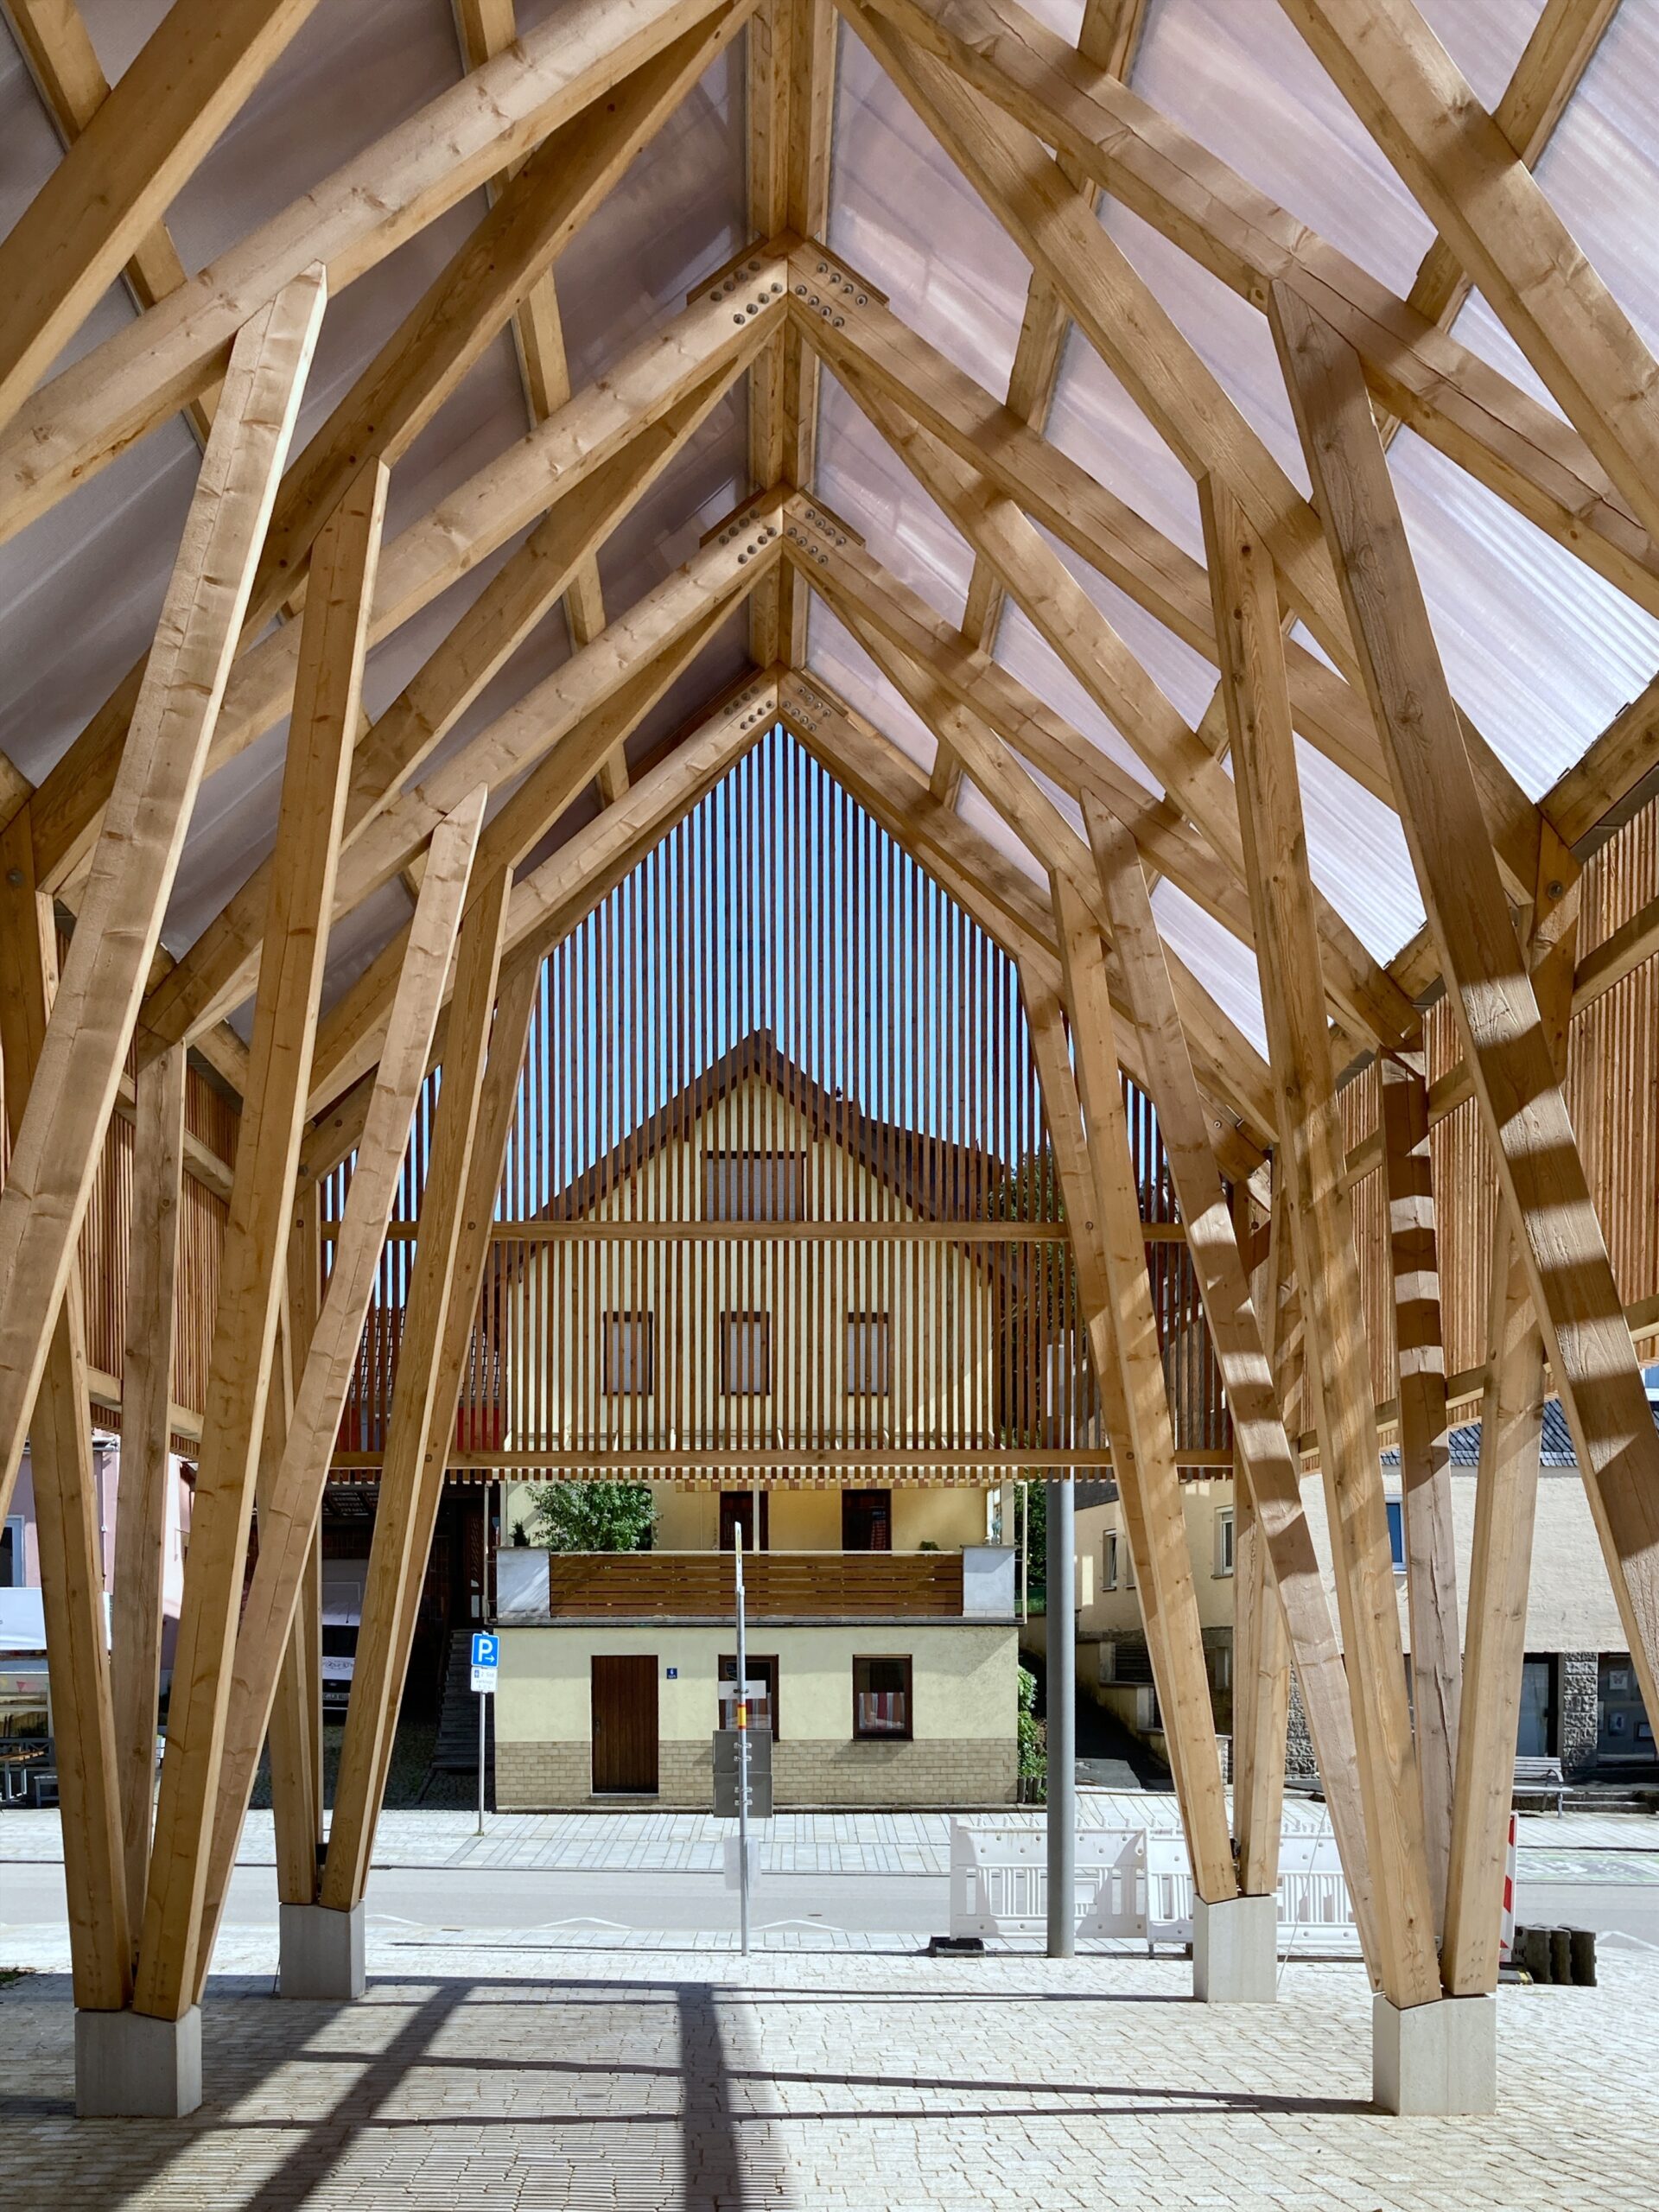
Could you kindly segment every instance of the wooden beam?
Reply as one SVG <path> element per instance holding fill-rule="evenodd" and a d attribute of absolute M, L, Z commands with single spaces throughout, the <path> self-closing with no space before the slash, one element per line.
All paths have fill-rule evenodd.
<path fill-rule="evenodd" d="M 1444 1926 L 1461 1675 L 1447 1407 L 1427 1086 L 1421 1063 L 1386 1052 L 1379 1059 L 1380 1127 L 1398 1382 L 1397 1415 L 1406 1557 L 1414 1729 L 1422 1799 L 1424 1838 L 1438 1937 Z"/>
<path fill-rule="evenodd" d="M 347 852 L 386 810 L 552 606 L 565 594 L 582 563 L 649 486 L 712 410 L 738 372 L 724 366 L 561 497 L 524 545 L 504 564 L 390 706 L 359 739 L 354 753 L 341 849 Z M 268 897 L 270 862 L 263 862 L 145 999 L 142 1051 L 190 1035 L 234 1009 L 245 998 L 255 965 Z"/>
<path fill-rule="evenodd" d="M 79 925 L 72 941 L 0 1202 L 0 1514 L 10 1493 L 56 1316 L 61 1303 L 145 980 L 156 946 L 268 514 L 321 318 L 326 287 L 320 271 L 298 280 L 252 321 L 238 340 L 165 602 L 138 713 L 118 775 Z"/>
<path fill-rule="evenodd" d="M 321 1692 L 321 1535 L 320 1523 L 313 1531 L 271 1712 L 269 1736 L 278 1897 L 282 1904 L 315 1904 L 324 1827 L 324 1774 Z M 320 1193 L 312 1186 L 296 1186 L 288 1238 L 286 1296 L 283 1311 L 284 1451 L 316 1329 L 321 1285 Z M 264 1455 L 256 1500 L 261 1548 L 270 1529 L 272 1461 Z M 212 1929 L 216 1918 L 211 1857 L 205 1923 Z M 239 1694 L 233 1684 L 226 1740 L 235 1726 Z M 203 1958 L 211 1957 L 213 1939 L 207 1936 L 200 1948 Z"/>
<path fill-rule="evenodd" d="M 357 477 L 317 543 L 296 706 L 286 758 L 247 1093 L 224 1249 L 154 1843 L 134 2008 L 160 2018 L 181 2018 L 196 1999 L 208 1849 L 228 1708 L 254 1488 L 285 1268 L 288 1232 L 327 941 L 352 746 L 359 719 L 366 620 L 387 488 L 385 465 L 372 460 Z"/>
<path fill-rule="evenodd" d="M 1007 390 L 1009 414 L 1039 432 L 1045 429 L 1057 385 L 1070 318 L 1062 301 L 1039 274 L 1033 272 Z M 1086 0 L 1076 43 L 1079 57 L 1090 66 L 1127 82 L 1147 11 L 1148 0 Z M 1004 596 L 1004 584 L 989 563 L 976 553 L 968 589 L 963 630 L 971 645 L 993 652 Z M 1060 156 L 1062 171 L 1095 209 L 1099 193 L 1077 173 L 1067 156 Z M 936 763 L 935 795 L 947 798 L 952 795 L 949 767 L 942 776 Z"/>
<path fill-rule="evenodd" d="M 518 308 L 512 326 L 531 428 L 558 412 L 571 397 L 571 388 L 556 277 L 550 267 L 531 287 Z M 456 0 L 455 13 L 464 59 L 469 70 L 480 68 L 514 42 L 517 34 L 515 0 Z M 577 564 L 563 601 L 571 649 L 579 651 L 605 627 L 606 615 L 596 551 L 591 551 Z M 601 771 L 601 788 L 607 801 L 615 793 L 606 785 L 617 780 L 626 788 L 627 771 L 625 757 L 615 754 Z M 492 197 L 498 195 L 509 180 L 505 173 L 491 182 Z"/>
<path fill-rule="evenodd" d="M 106 1639 L 99 1503 L 92 1452 L 81 1283 L 73 1264 L 39 1325 L 46 1340 L 38 1390 L 22 1410 L 29 1421 L 30 1453 L 61 1818 L 74 2000 L 81 2010 L 118 2010 L 131 1988 L 131 1931 L 123 1850 L 122 1810 Z M 51 900 L 40 894 L 30 874 L 26 821 L 17 817 L 0 835 L 0 1048 L 3 1049 L 5 1110 L 13 1156 L 8 1193 L 21 1171 L 19 1146 L 30 1102 L 43 1084 L 56 985 L 56 935 Z"/>
<path fill-rule="evenodd" d="M 1659 534 L 1659 365 L 1497 123 L 1409 0 L 1281 0 L 1284 10 L 1419 203 L 1649 535 Z"/>
<path fill-rule="evenodd" d="M 1506 142 L 1529 169 L 1534 170 L 1618 8 L 1619 0 L 1546 0 L 1493 116 Z M 1444 238 L 1437 238 L 1422 260 L 1407 299 L 1409 306 L 1442 329 L 1449 329 L 1473 288 L 1473 281 Z"/>
<path fill-rule="evenodd" d="M 206 267 L 190 283 L 35 391 L 0 440 L 0 538 L 14 534 L 214 380 L 237 331 L 307 267 L 320 262 L 338 292 L 610 90 L 632 71 L 717 10 L 719 0 L 639 0 L 620 18 L 612 0 L 577 0 L 493 62 L 444 92 Z"/>
<path fill-rule="evenodd" d="M 1447 690 L 1379 442 L 1351 351 L 1287 295 L 1274 296 L 1275 329 L 1309 465 L 1338 563 L 1367 690 L 1393 757 L 1402 818 L 1497 1172 L 1510 1214 L 1644 1697 L 1659 1711 L 1659 1442 L 1534 989 L 1472 804 L 1468 766 L 1447 716 Z"/>
<path fill-rule="evenodd" d="M 1287 1635 L 1336 1837 L 1374 1972 L 1380 1967 L 1363 1796 L 1359 1785 L 1349 1683 L 1301 1498 L 1300 1467 L 1286 1430 L 1273 1370 L 1278 1316 L 1259 1322 L 1234 1224 L 1211 1147 L 1167 965 L 1140 863 L 1122 826 L 1092 804 L 1086 810 L 1090 842 L 1115 926 L 1116 965 L 1141 1039 L 1147 1079 L 1232 1421 L 1245 1497 L 1269 1573 L 1274 1611 L 1266 1620 L 1259 1611 L 1246 1654 L 1255 1675 L 1244 1677 L 1236 1653 L 1235 1694 L 1252 1701 L 1255 1805 L 1240 1834 L 1251 1877 L 1246 1893 L 1266 1894 L 1273 1888 L 1278 1842 L 1270 1813 L 1283 1775 L 1282 1695 L 1276 1681 Z M 1290 1230 L 1281 1215 L 1281 1241 Z"/>
<path fill-rule="evenodd" d="M 324 1302 L 305 1357 L 283 1447 L 259 1506 L 259 1551 L 238 1630 L 233 1681 L 215 1805 L 199 1973 L 205 1974 L 214 1929 L 222 1910 L 283 1659 L 300 1615 L 300 1601 L 316 1538 L 322 1495 L 407 1150 L 411 1119 L 426 1073 L 483 821 L 485 794 L 480 787 L 434 836 L 378 1070 L 374 1075 Z M 306 1208 L 315 1218 L 317 1182 L 313 1177 L 304 1185 Z"/>
<path fill-rule="evenodd" d="M 1152 1303 L 1103 957 L 1096 925 L 1064 878 L 1054 880 L 1054 908 L 1094 1205 L 1091 1219 L 1072 1220 L 1073 1243 L 1094 1234 L 1109 1310 L 1119 1398 L 1108 1410 L 1137 1584 L 1148 1626 L 1148 1647 L 1198 1897 L 1211 1904 L 1235 1897 L 1237 1890 L 1164 1371 Z"/>
<path fill-rule="evenodd" d="M 368 851 L 368 861 L 340 890 L 340 910 L 368 895 L 420 844 L 434 810 L 454 804 L 456 787 L 467 771 L 499 788 L 528 767 L 531 774 L 492 826 L 490 852 L 496 865 L 507 852 L 521 857 L 590 781 L 601 760 L 632 728 L 777 556 L 775 537 L 762 543 L 759 531 L 713 549 L 721 558 L 695 563 L 607 629 L 605 635 L 446 765 L 429 784 L 405 796 L 348 855 L 348 870 Z M 330 1009 L 319 1036 L 311 1111 L 319 1112 L 372 1064 L 398 956 L 389 947 Z M 755 546 L 754 568 L 747 573 L 739 563 L 739 543 Z"/>
<path fill-rule="evenodd" d="M 1406 304 L 1377 280 L 1241 178 L 1126 87 L 1084 67 L 1065 42 L 1014 0 L 875 0 L 892 22 L 936 54 L 1047 144 L 1258 309 L 1275 281 L 1295 289 L 1361 353 L 1377 402 L 1649 610 L 1659 613 L 1659 550 L 1583 438 L 1549 410 Z"/>
<path fill-rule="evenodd" d="M 748 38 L 748 209 L 750 233 L 765 238 L 784 234 L 815 238 L 828 228 L 839 17 L 830 0 L 769 0 L 751 19 Z M 779 333 L 757 363 L 750 381 L 749 474 L 755 487 L 810 488 L 815 469 L 818 406 L 819 359 L 792 325 Z M 767 582 L 751 601 L 751 655 L 758 665 L 804 664 L 806 601 L 791 571 L 783 570 Z"/>
<path fill-rule="evenodd" d="M 638 346 L 546 423 L 505 451 L 386 546 L 380 564 L 369 642 L 379 644 L 518 532 L 526 529 L 722 367 L 738 374 L 783 315 L 784 261 L 760 257 L 754 289 L 743 298 L 741 321 L 728 300 L 697 302 Z M 59 888 L 91 844 L 128 715 L 124 683 L 41 783 L 33 802 L 36 868 L 43 881 Z M 297 660 L 298 632 L 290 623 L 241 652 L 231 674 L 209 758 L 210 775 L 238 755 L 289 711 Z"/>
<path fill-rule="evenodd" d="M 0 427 L 10 422 L 135 251 L 142 245 L 222 130 L 308 16 L 316 0 L 175 0 L 168 13 L 0 244 Z"/>
<path fill-rule="evenodd" d="M 1232 1757 L 1233 1824 L 1241 1891 L 1247 1895 L 1272 1895 L 1278 1885 L 1287 1748 L 1291 1666 L 1283 1608 L 1280 1605 L 1263 1530 L 1236 1427 Z M 1251 1304 L 1259 1307 L 1265 1327 L 1259 1338 L 1271 1386 L 1272 1332 L 1277 1321 L 1278 1262 L 1288 1243 L 1288 1227 L 1281 1223 L 1276 1247 L 1270 1234 L 1265 1287 L 1250 1286 Z M 1236 1185 L 1232 1194 L 1235 1243 L 1241 1254 L 1249 1237 L 1251 1200 L 1247 1185 Z M 1345 1772 L 1351 1789 L 1356 1780 L 1351 1744 Z M 1363 1820 L 1357 1825 L 1360 1846 L 1363 1847 Z"/>
<path fill-rule="evenodd" d="M 458 1257 L 467 1225 L 487 1236 L 499 1162 L 481 1205 L 469 1179 L 512 888 L 509 871 L 477 883 L 461 931 L 455 993 L 448 1026 L 444 1071 L 422 1206 L 421 1233 L 404 1319 L 321 1901 L 330 1908 L 348 1911 L 364 1894 L 384 1775 L 401 1698 L 407 1654 L 400 1630 L 425 1571 L 429 1536 L 424 1507 L 439 1496 L 454 1421 L 455 1394 L 442 1403 L 448 1322 Z M 470 1333 L 474 1311 L 467 1305 L 463 1321 Z"/>
<path fill-rule="evenodd" d="M 1244 870 L 1232 781 L 1014 500 L 997 493 L 895 407 L 854 376 L 847 387 L 877 429 L 979 556 L 989 561 L 1032 624 L 1170 798 L 1201 830 L 1217 860 L 1242 885 Z M 1323 969 L 1336 1001 L 1337 1018 L 1361 1050 L 1378 1040 L 1399 1045 L 1421 1031 L 1421 1020 L 1411 1002 L 1325 899 L 1316 893 Z"/>
<path fill-rule="evenodd" d="M 1377 1974 L 1383 1993 L 1400 2008 L 1431 2001 L 1440 1993 L 1439 1967 L 1385 1510 L 1361 1287 L 1348 1201 L 1341 1188 L 1344 1147 L 1323 1015 L 1319 961 L 1284 670 L 1281 618 L 1270 552 L 1226 486 L 1210 480 L 1199 486 L 1251 893 L 1256 912 L 1258 962 L 1283 1141 L 1278 1158 L 1292 1202 L 1296 1268 L 1311 1347 L 1320 1446 L 1376 1909 Z"/>
<path fill-rule="evenodd" d="M 0 7 L 66 149 L 80 136 L 110 95 L 110 87 L 75 0 L 0 0 Z M 136 243 L 123 274 L 129 291 L 140 314 L 183 284 L 187 275 L 165 222 L 159 221 Z M 198 443 L 204 446 L 211 428 L 217 387 L 211 387 L 185 410 Z"/>
<path fill-rule="evenodd" d="M 1524 1258 L 1500 1192 L 1493 1225 L 1485 1382 L 1481 1397 L 1481 1437 L 1470 1562 L 1467 1640 L 1452 1814 L 1442 1963 L 1445 1984 L 1454 1994 L 1484 1993 L 1497 1987 L 1513 1766 L 1522 1695 L 1546 1382 L 1546 1346 L 1529 1289 Z M 1555 1073 L 1564 1077 L 1578 900 L 1573 894 L 1554 903 L 1541 897 L 1528 955 Z"/>
<path fill-rule="evenodd" d="M 1029 428 L 906 324 L 847 264 L 830 260 L 830 276 L 817 280 L 818 308 L 799 296 L 810 247 L 791 256 L 790 308 L 838 376 L 844 367 L 880 389 L 1064 543 L 1213 665 L 1217 655 L 1207 580 L 1201 564 L 1096 480 L 1079 464 Z M 1385 804 L 1392 805 L 1391 785 L 1365 701 L 1325 660 L 1293 639 L 1287 651 L 1296 728 L 1308 741 Z"/>
<path fill-rule="evenodd" d="M 122 1393 L 122 1436 L 118 1489 L 111 1618 L 111 1669 L 127 1891 L 131 1927 L 142 1927 L 155 1789 L 168 1508 L 175 1479 L 171 1455 L 171 1395 L 185 1135 L 186 1054 L 178 1047 L 153 1059 L 137 1076 Z"/>

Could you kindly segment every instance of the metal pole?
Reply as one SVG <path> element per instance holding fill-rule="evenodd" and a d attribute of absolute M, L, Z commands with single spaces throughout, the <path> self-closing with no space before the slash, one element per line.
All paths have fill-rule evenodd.
<path fill-rule="evenodd" d="M 1076 1653 L 1074 1606 L 1074 1485 L 1070 1476 L 1046 1484 L 1046 1738 L 1047 1955 L 1068 1959 L 1075 1955 L 1076 1706 Z"/>
<path fill-rule="evenodd" d="M 486 1625 L 490 1486 L 487 1478 L 482 1484 L 482 1522 L 480 1533 L 480 1576 L 477 1624 L 480 1630 Z M 482 1836 L 485 1832 L 487 1691 L 479 1691 L 478 1787 L 477 1834 Z"/>
<path fill-rule="evenodd" d="M 746 1612 L 743 1566 L 744 1533 L 741 1517 L 735 1520 L 734 1539 L 736 1639 L 736 1723 L 738 1732 L 738 1808 L 740 1853 L 740 1923 L 741 1955 L 748 1956 L 750 1945 L 749 1859 L 748 1854 L 749 1771 L 747 1725 Z"/>

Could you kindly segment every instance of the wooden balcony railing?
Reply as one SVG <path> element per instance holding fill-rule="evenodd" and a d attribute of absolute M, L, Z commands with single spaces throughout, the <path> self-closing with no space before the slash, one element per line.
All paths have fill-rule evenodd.
<path fill-rule="evenodd" d="M 964 1565 L 960 1553 L 800 1552 L 750 1554 L 745 1562 L 747 1611 L 751 1618 L 963 1618 Z M 549 1554 L 549 1608 L 553 1619 L 590 1618 L 730 1619 L 734 1611 L 734 1564 L 729 1552 Z"/>

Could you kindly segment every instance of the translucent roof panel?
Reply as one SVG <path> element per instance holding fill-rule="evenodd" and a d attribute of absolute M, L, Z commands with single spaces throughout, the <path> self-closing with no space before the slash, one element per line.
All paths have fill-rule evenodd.
<path fill-rule="evenodd" d="M 1403 296 L 1434 232 L 1282 10 L 1265 0 L 1241 7 L 1236 0 L 1160 0 L 1151 8 L 1131 79 L 1135 89 L 1223 161 Z M 1422 12 L 1489 105 L 1497 99 L 1539 13 L 1539 0 L 1433 0 Z"/>
<path fill-rule="evenodd" d="M 810 606 L 808 666 L 930 776 L 937 748 L 931 734 L 858 642 L 823 601 L 814 595 Z"/>
<path fill-rule="evenodd" d="M 1266 1057 L 1267 1041 L 1255 955 L 1166 879 L 1155 885 L 1151 899 L 1161 935 L 1240 1030 Z"/>
<path fill-rule="evenodd" d="M 972 562 L 971 551 L 956 529 L 921 487 L 909 468 L 839 383 L 826 372 L 822 387 L 817 489 L 826 504 L 865 539 L 869 554 L 957 626 L 962 622 Z"/>
<path fill-rule="evenodd" d="M 906 319 L 938 348 L 999 397 L 1005 393 L 1024 311 L 1031 271 L 1017 248 L 853 30 L 844 23 L 841 38 L 834 150 L 834 188 L 828 245 L 876 287 L 893 296 Z"/>

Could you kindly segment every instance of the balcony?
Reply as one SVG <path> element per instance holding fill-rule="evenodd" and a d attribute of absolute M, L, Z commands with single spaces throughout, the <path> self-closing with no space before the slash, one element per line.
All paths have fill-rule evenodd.
<path fill-rule="evenodd" d="M 1014 1611 L 1014 1554 L 1002 1548 L 975 1546 L 955 1552 L 763 1552 L 745 1556 L 747 1613 L 751 1620 L 1012 1620 Z M 715 1551 L 554 1554 L 532 1548 L 503 1549 L 497 1557 L 499 1618 L 504 1624 L 592 1621 L 729 1622 L 735 1612 L 734 1554 Z"/>

